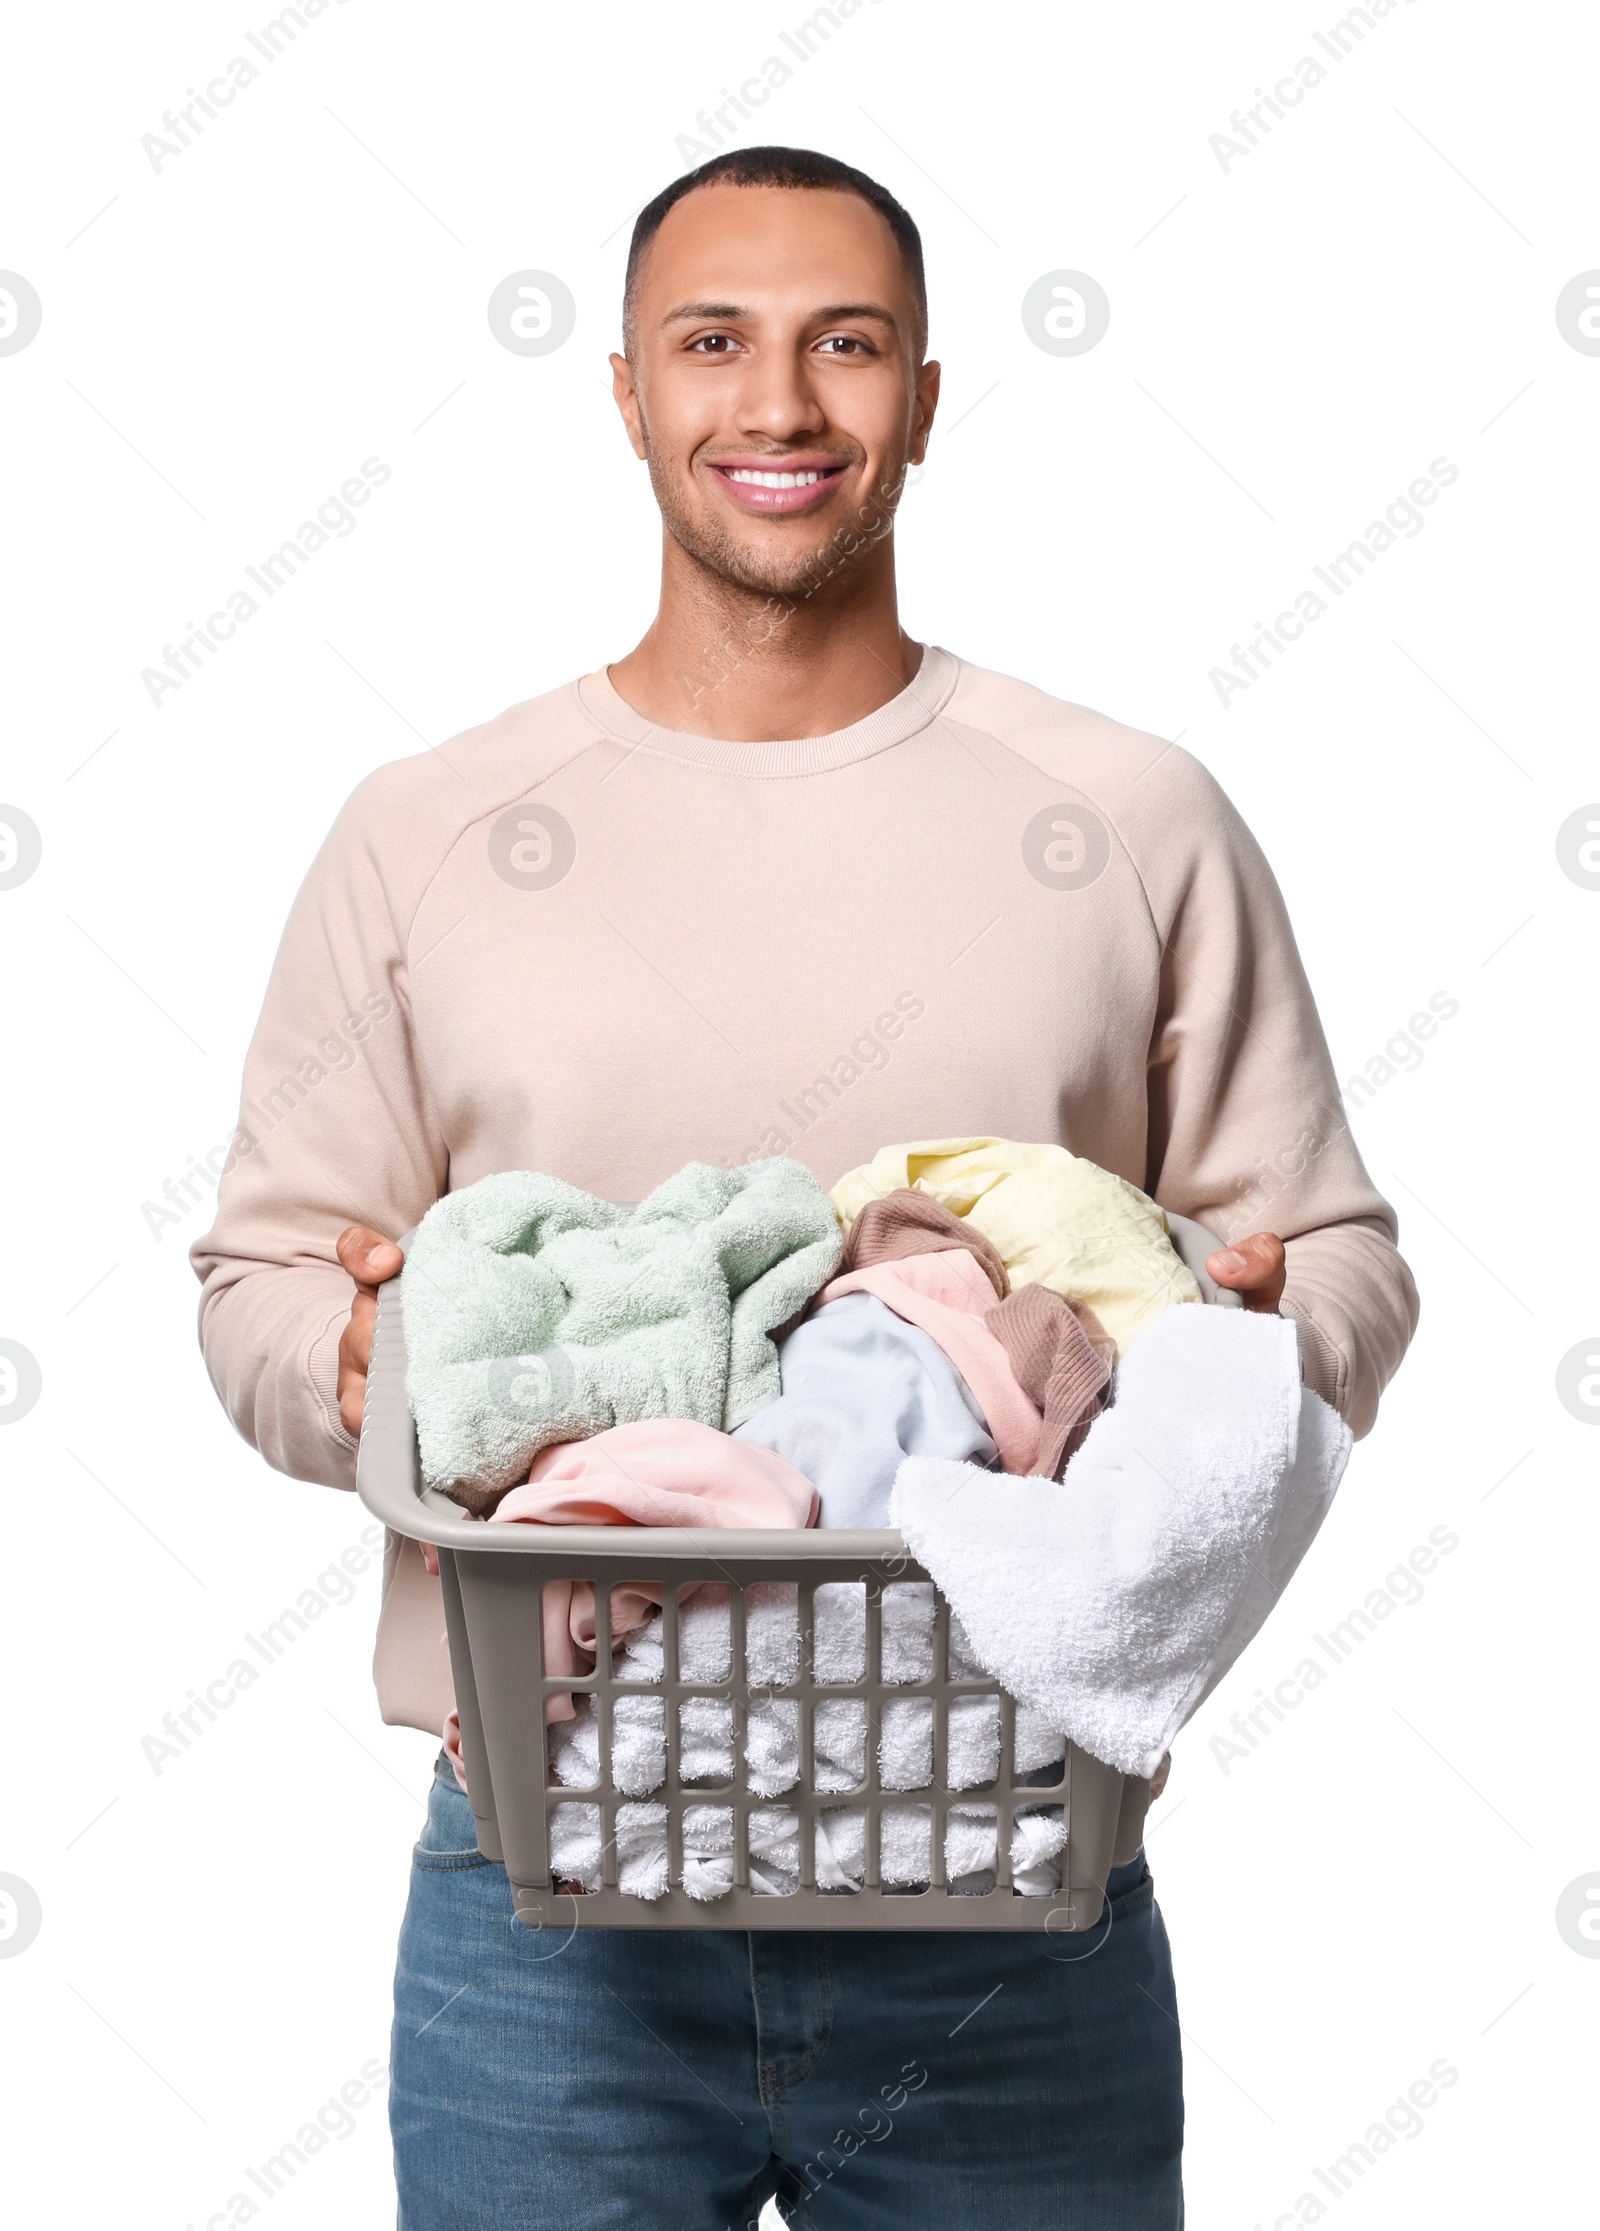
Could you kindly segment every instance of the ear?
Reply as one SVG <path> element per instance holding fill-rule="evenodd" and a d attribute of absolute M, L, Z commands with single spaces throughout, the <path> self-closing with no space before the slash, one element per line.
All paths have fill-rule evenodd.
<path fill-rule="evenodd" d="M 940 393 L 941 367 L 937 361 L 928 361 L 920 367 L 916 376 L 916 397 L 908 461 L 913 465 L 923 464 Z"/>
<path fill-rule="evenodd" d="M 613 394 L 636 457 L 643 461 L 646 455 L 637 385 L 633 369 L 624 355 L 613 352 L 609 359 L 613 375 Z"/>

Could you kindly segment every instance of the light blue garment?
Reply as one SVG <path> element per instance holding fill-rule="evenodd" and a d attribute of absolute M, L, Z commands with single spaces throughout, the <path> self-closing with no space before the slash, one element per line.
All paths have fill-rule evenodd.
<path fill-rule="evenodd" d="M 830 1528 L 886 1528 L 890 1488 L 906 1455 L 944 1455 L 987 1466 L 998 1454 L 978 1404 L 946 1354 L 928 1334 L 903 1320 L 874 1295 L 858 1292 L 842 1296 L 803 1321 L 778 1347 L 782 1394 L 736 1429 L 736 1436 L 777 1453 L 814 1483 L 820 1498 L 819 1526 Z"/>

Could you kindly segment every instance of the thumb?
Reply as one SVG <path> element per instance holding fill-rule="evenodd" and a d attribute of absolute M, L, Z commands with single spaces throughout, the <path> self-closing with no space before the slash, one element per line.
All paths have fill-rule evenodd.
<path fill-rule="evenodd" d="M 358 1285 L 375 1287 L 398 1274 L 404 1263 L 404 1258 L 399 1248 L 380 1233 L 368 1227 L 356 1225 L 346 1228 L 339 1236 L 336 1249 L 341 1265 Z"/>
<path fill-rule="evenodd" d="M 1248 1236 L 1232 1246 L 1212 1253 L 1206 1260 L 1206 1271 L 1219 1286 L 1239 1291 L 1247 1306 L 1266 1311 L 1276 1310 L 1285 1288 L 1285 1251 L 1282 1241 L 1274 1234 L 1262 1232 Z"/>

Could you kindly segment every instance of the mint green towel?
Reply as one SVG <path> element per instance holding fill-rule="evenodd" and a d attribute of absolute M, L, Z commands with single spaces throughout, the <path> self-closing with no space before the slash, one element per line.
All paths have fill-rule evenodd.
<path fill-rule="evenodd" d="M 409 1363 L 407 1384 L 426 1481 L 475 1511 L 525 1474 L 544 1446 L 649 1418 L 684 1418 L 729 1431 L 779 1395 L 781 1378 L 771 1335 L 834 1274 L 843 1240 L 832 1204 L 813 1173 L 792 1158 L 771 1158 L 731 1170 L 690 1162 L 630 1211 L 537 1172 L 511 1172 L 486 1178 L 434 1204 L 413 1240 L 401 1287 Z"/>

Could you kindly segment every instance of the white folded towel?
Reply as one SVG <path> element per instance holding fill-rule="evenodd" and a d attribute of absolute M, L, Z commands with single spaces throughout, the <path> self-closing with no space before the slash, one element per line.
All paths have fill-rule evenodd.
<path fill-rule="evenodd" d="M 793 1583 L 757 1583 L 745 1590 L 747 1678 L 754 1695 L 747 1715 L 744 1753 L 752 1790 L 776 1797 L 800 1780 L 798 1702 L 759 1695 L 761 1688 L 794 1680 L 798 1670 L 798 1593 Z M 933 1588 L 926 1582 L 892 1583 L 882 1591 L 882 1675 L 890 1684 L 928 1679 L 932 1668 Z M 664 1710 L 659 1697 L 618 1697 L 613 1708 L 612 1784 L 629 1797 L 643 1797 L 659 1787 L 665 1774 Z M 813 1661 L 817 1681 L 859 1681 L 865 1671 L 865 1591 L 860 1583 L 826 1583 L 816 1589 Z M 859 1788 L 865 1776 L 866 1709 L 859 1698 L 824 1698 L 813 1714 L 814 1788 L 828 1793 Z M 948 1708 L 946 1788 L 975 1788 L 994 1779 L 999 1759 L 999 1705 L 991 1695 L 953 1697 Z M 888 1703 L 881 1720 L 879 1775 L 885 1789 L 917 1789 L 932 1782 L 933 1706 L 930 1698 L 909 1698 Z M 679 1774 L 684 1782 L 727 1783 L 733 1780 L 733 1707 L 722 1699 L 691 1696 L 679 1704 Z M 728 1679 L 730 1623 L 726 1588 L 704 1589 L 680 1614 L 679 1672 L 690 1683 Z M 579 1691 L 576 1718 L 550 1728 L 553 1778 L 569 1788 L 592 1788 L 599 1780 L 599 1735 L 594 1696 Z M 1019 1774 L 1046 1767 L 1064 1758 L 1064 1742 L 1036 1713 L 1020 1705 L 1015 1717 L 1014 1760 Z M 628 1638 L 615 1663 L 619 1681 L 660 1682 L 664 1661 L 660 1615 Z M 984 1677 L 953 1618 L 949 1669 L 954 1678 Z"/>
<path fill-rule="evenodd" d="M 617 1883 L 621 1893 L 652 1901 L 665 1894 L 670 1879 L 665 1805 L 630 1802 L 616 1809 Z M 733 1808 L 703 1803 L 685 1806 L 683 1818 L 683 1886 L 690 1896 L 709 1902 L 727 1895 L 733 1887 Z M 1060 1804 L 1021 1811 L 1013 1819 L 1011 1842 L 1013 1885 L 1020 1896 L 1050 1896 L 1059 1890 L 1067 1826 Z M 982 1895 L 994 1888 L 997 1819 L 993 1805 L 952 1806 L 945 1823 L 945 1869 L 950 1889 L 957 1895 Z M 749 1813 L 749 1884 L 756 1895 L 794 1895 L 799 1885 L 799 1822 L 793 1810 L 761 1805 Z M 551 1808 L 551 1867 L 555 1881 L 576 1883 L 591 1894 L 602 1888 L 601 1809 L 597 1804 L 566 1801 Z M 880 1815 L 880 1881 L 890 1889 L 914 1889 L 930 1882 L 931 1808 L 924 1804 L 889 1807 Z M 859 1891 L 865 1876 L 866 1816 L 858 1806 L 823 1811 L 816 1821 L 815 1874 L 820 1890 Z"/>
<path fill-rule="evenodd" d="M 745 1590 L 745 1660 L 754 1697 L 746 1717 L 744 1754 L 751 1789 L 775 1797 L 800 1781 L 798 1700 L 758 1695 L 762 1686 L 795 1680 L 799 1662 L 798 1597 L 793 1583 L 762 1583 Z M 666 1775 L 663 1699 L 640 1693 L 617 1698 L 614 1704 L 610 1781 L 631 1800 L 647 1797 Z M 890 1683 L 926 1680 L 932 1672 L 933 1588 L 924 1581 L 887 1585 L 881 1596 L 883 1678 Z M 859 1583 L 824 1583 L 816 1589 L 813 1667 L 821 1682 L 859 1681 L 865 1673 L 865 1588 Z M 813 1718 L 813 1787 L 826 1793 L 856 1791 L 865 1779 L 866 1707 L 860 1698 L 818 1700 Z M 880 1724 L 879 1775 L 887 1790 L 926 1789 L 933 1780 L 933 1700 L 909 1696 L 886 1703 Z M 965 1695 L 948 1703 L 945 1788 L 973 1788 L 995 1780 L 999 1762 L 999 1702 L 994 1696 Z M 669 1887 L 666 1807 L 634 1801 L 616 1810 L 618 1886 L 626 1894 L 654 1900 Z M 727 1785 L 733 1780 L 733 1713 L 725 1699 L 689 1696 L 679 1706 L 679 1771 L 682 1781 Z M 733 1888 L 733 1809 L 708 1802 L 685 1807 L 683 1885 L 692 1897 L 718 1898 Z M 731 1664 L 728 1590 L 705 1588 L 679 1614 L 679 1671 L 691 1683 L 727 1680 Z M 749 1816 L 750 1883 L 758 1893 L 787 1896 L 798 1888 L 798 1819 L 784 1806 L 759 1806 Z M 1016 1815 L 1011 1838 L 1013 1878 L 1022 1895 L 1050 1895 L 1058 1888 L 1065 1831 L 1060 1804 Z M 945 1865 L 952 1888 L 976 1893 L 993 1885 L 997 1819 L 993 1805 L 952 1806 L 946 1822 Z M 926 1804 L 887 1807 L 882 1816 L 879 1874 L 886 1885 L 908 1888 L 930 1880 L 931 1810 Z M 593 1803 L 564 1802 L 551 1809 L 552 1873 L 596 1891 L 601 1882 L 601 1810 Z M 816 1879 L 822 1888 L 858 1890 L 864 1880 L 866 1815 L 845 1805 L 818 1817 Z M 593 1789 L 599 1782 L 599 1732 L 594 1695 L 579 1692 L 575 1719 L 550 1727 L 552 1778 L 570 1789 Z M 1020 1704 L 1015 1714 L 1014 1759 L 1018 1775 L 1059 1766 L 1066 1746 L 1038 1715 Z M 659 1615 L 627 1639 L 614 1661 L 618 1680 L 648 1684 L 663 1678 L 664 1653 Z M 954 1678 L 982 1678 L 957 1621 L 951 1620 L 950 1671 Z"/>
<path fill-rule="evenodd" d="M 1267 1313 L 1199 1308 L 1167 1310 L 1138 1337 L 1117 1366 L 1113 1404 L 1097 1419 L 1058 1485 L 934 1459 L 910 1458 L 898 1470 L 890 1517 L 958 1615 L 977 1663 L 1053 1730 L 1127 1775 L 1151 1776 L 1177 1732 L 1258 1632 L 1323 1520 L 1347 1462 L 1352 1436 L 1326 1402 L 1301 1388 L 1295 1324 Z"/>

